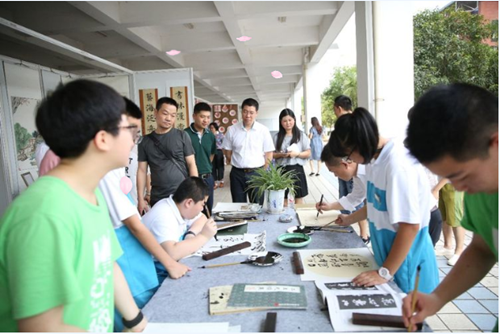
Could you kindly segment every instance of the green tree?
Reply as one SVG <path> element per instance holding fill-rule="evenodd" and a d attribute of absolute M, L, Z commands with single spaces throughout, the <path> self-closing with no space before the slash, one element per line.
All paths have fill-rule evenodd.
<path fill-rule="evenodd" d="M 28 143 L 28 142 L 31 137 L 26 128 L 22 127 L 19 123 L 15 123 L 14 128 L 15 131 L 16 145 L 17 152 L 20 153 L 22 149 L 24 149 Z"/>
<path fill-rule="evenodd" d="M 417 99 L 427 90 L 436 84 L 445 83 L 463 82 L 477 85 L 485 88 L 498 95 L 498 50 L 483 43 L 484 40 L 492 36 L 498 29 L 498 25 L 488 23 L 483 16 L 451 8 L 442 12 L 426 10 L 414 16 L 414 59 L 415 81 L 415 98 Z"/>
<path fill-rule="evenodd" d="M 345 95 L 350 97 L 353 102 L 353 106 L 357 106 L 357 82 L 356 67 L 352 66 L 353 67 L 344 67 L 335 69 L 329 87 L 324 90 L 321 96 L 322 122 L 322 125 L 331 128 L 336 121 L 336 117 L 333 108 L 335 98 L 340 95 Z"/>

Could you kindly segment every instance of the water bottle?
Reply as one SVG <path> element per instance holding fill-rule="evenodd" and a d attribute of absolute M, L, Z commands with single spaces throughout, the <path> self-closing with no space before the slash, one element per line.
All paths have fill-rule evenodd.
<path fill-rule="evenodd" d="M 295 210 L 295 197 L 290 191 L 288 194 L 288 207 L 291 209 Z"/>

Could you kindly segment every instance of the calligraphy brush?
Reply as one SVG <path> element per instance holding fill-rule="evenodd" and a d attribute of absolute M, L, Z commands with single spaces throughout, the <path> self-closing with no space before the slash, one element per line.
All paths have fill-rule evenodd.
<path fill-rule="evenodd" d="M 204 210 L 206 213 L 208 219 L 212 218 L 211 217 L 210 213 L 205 203 L 204 208 Z M 215 240 L 218 241 L 216 233 L 214 236 Z"/>
<path fill-rule="evenodd" d="M 320 208 L 321 207 L 323 200 L 324 196 L 322 193 L 321 198 L 319 204 Z M 318 220 L 318 219 L 320 212 L 318 209 L 316 220 Z"/>
<path fill-rule="evenodd" d="M 420 271 L 421 269 L 420 264 L 417 268 L 416 278 L 415 280 L 414 289 L 412 293 L 412 298 L 411 313 L 411 317 L 414 314 L 416 305 L 417 298 L 417 292 L 419 283 Z M 412 324 L 411 326 L 411 322 L 408 326 L 408 332 L 411 332 Z"/>

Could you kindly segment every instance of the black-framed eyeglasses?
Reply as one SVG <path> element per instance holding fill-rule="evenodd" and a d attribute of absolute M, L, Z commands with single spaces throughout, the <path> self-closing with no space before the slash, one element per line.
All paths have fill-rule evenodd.
<path fill-rule="evenodd" d="M 137 125 L 131 125 L 127 126 L 120 126 L 116 128 L 121 129 L 128 129 L 130 132 L 131 133 L 134 144 L 139 144 L 142 140 L 143 137 L 140 134 L 140 132 Z"/>
<path fill-rule="evenodd" d="M 342 161 L 348 163 L 352 163 L 353 161 L 350 157 L 353 153 L 356 147 L 354 146 L 351 151 L 348 155 L 342 158 Z"/>

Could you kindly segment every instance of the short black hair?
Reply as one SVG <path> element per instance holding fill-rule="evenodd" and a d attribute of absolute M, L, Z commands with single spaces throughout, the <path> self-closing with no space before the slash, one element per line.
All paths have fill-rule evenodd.
<path fill-rule="evenodd" d="M 209 129 L 211 125 L 212 126 L 214 127 L 216 131 L 219 131 L 219 125 L 215 122 L 213 122 L 209 124 Z"/>
<path fill-rule="evenodd" d="M 342 158 L 333 155 L 327 144 L 323 149 L 321 155 L 321 161 L 322 161 L 329 165 L 334 166 L 338 166 L 341 164 Z"/>
<path fill-rule="evenodd" d="M 180 203 L 187 199 L 192 199 L 196 202 L 203 201 L 205 197 L 209 196 L 209 189 L 207 185 L 204 180 L 198 177 L 188 177 L 179 185 L 173 196 L 174 203 Z"/>
<path fill-rule="evenodd" d="M 253 105 L 258 112 L 259 108 L 259 102 L 252 98 L 246 98 L 242 103 L 241 109 L 242 107 L 242 109 L 246 106 L 252 107 Z"/>
<path fill-rule="evenodd" d="M 209 104 L 208 104 L 204 102 L 198 102 L 194 107 L 194 114 L 197 114 L 201 112 L 202 111 L 207 111 L 211 112 L 212 110 Z"/>
<path fill-rule="evenodd" d="M 342 95 L 338 95 L 334 100 L 334 106 L 340 107 L 345 110 L 349 112 L 352 108 L 352 101 L 348 96 Z"/>
<path fill-rule="evenodd" d="M 94 81 L 79 79 L 57 87 L 55 91 L 44 99 L 36 111 L 36 125 L 39 132 L 53 152 L 61 158 L 75 158 L 81 156 L 97 133 L 102 130 L 106 131 L 116 136 L 119 131 L 118 127 L 121 121 L 121 115 L 125 113 L 125 100 L 113 89 L 105 84 Z"/>
<path fill-rule="evenodd" d="M 377 151 L 379 139 L 379 134 L 378 127 L 374 118 L 365 108 L 356 108 L 353 112 L 342 116 L 336 121 L 335 128 L 331 135 L 327 145 L 334 156 L 341 157 L 349 155 L 353 150 L 357 150 L 363 158 L 363 163 L 366 164 L 372 160 Z"/>
<path fill-rule="evenodd" d="M 178 103 L 173 99 L 169 97 L 163 97 L 159 99 L 158 100 L 156 104 L 156 111 L 158 111 L 162 108 L 161 107 L 163 104 L 172 105 L 176 107 L 177 110 L 178 108 Z"/>
<path fill-rule="evenodd" d="M 126 110 L 126 115 L 132 117 L 136 119 L 142 119 L 143 115 L 142 111 L 140 109 L 136 104 L 126 97 L 124 97 L 125 103 L 126 103 L 126 107 L 125 112 Z"/>
<path fill-rule="evenodd" d="M 436 86 L 427 91 L 416 103 L 409 113 L 409 123 L 405 144 L 412 154 L 422 163 L 434 162 L 448 155 L 458 161 L 465 161 L 478 157 L 487 157 L 492 134 L 498 131 L 498 97 L 483 88 L 468 84 L 457 83 L 453 84 Z"/>

